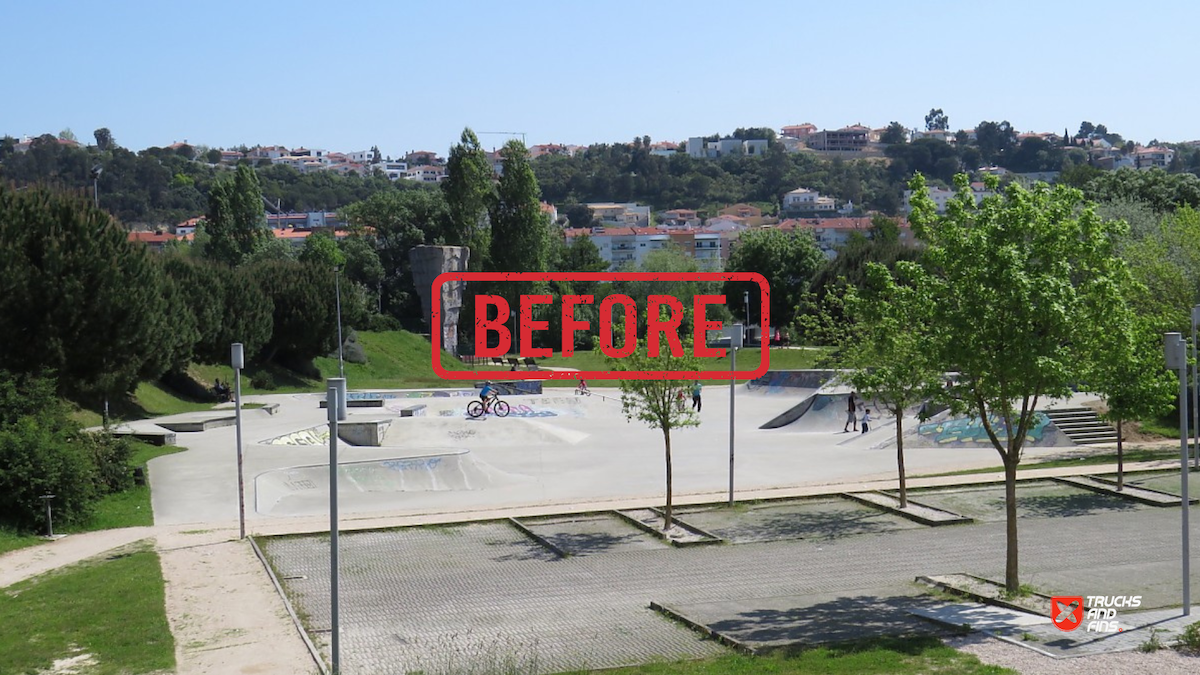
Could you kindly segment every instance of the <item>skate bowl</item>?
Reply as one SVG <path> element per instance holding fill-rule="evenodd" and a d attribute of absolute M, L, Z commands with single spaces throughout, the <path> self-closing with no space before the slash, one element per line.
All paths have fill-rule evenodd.
<path fill-rule="evenodd" d="M 747 382 L 745 386 L 748 391 L 760 394 L 773 395 L 795 395 L 798 390 L 816 391 L 835 378 L 838 371 L 832 370 L 772 370 L 759 377 Z"/>
<path fill-rule="evenodd" d="M 484 490 L 517 482 L 521 477 L 503 472 L 475 459 L 466 448 L 424 448 L 416 455 L 379 460 L 338 463 L 338 494 L 349 508 L 371 501 L 369 496 L 384 497 L 398 493 Z M 310 510 L 314 505 L 327 509 L 329 494 L 329 464 L 318 464 L 274 469 L 261 473 L 254 478 L 256 512 L 267 515 L 290 515 Z"/>
<path fill-rule="evenodd" d="M 830 390 L 814 392 L 786 411 L 759 427 L 763 429 L 776 429 L 788 427 L 790 431 L 825 433 L 841 431 L 846 425 L 849 390 L 842 391 Z M 881 420 L 880 408 L 875 402 L 860 400 L 860 407 L 872 410 L 872 416 L 877 420 Z M 860 418 L 862 414 L 861 408 L 857 414 Z"/>
<path fill-rule="evenodd" d="M 909 447 L 952 447 L 957 448 L 992 447 L 992 442 L 978 417 L 954 417 L 945 412 L 917 426 L 915 430 L 905 434 L 905 445 Z M 1039 411 L 1034 413 L 1034 420 L 1026 436 L 1025 447 L 1071 447 L 1077 445 L 1061 431 L 1045 413 Z M 1008 436 L 1002 419 L 993 415 L 991 424 L 1000 441 L 1007 441 Z"/>

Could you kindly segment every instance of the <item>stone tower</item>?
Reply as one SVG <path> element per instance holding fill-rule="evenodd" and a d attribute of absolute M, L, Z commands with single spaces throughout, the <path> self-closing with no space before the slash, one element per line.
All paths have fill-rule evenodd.
<path fill-rule="evenodd" d="M 443 349 L 451 353 L 457 354 L 457 327 L 460 310 L 462 306 L 465 282 L 461 281 L 445 284 L 441 289 L 440 304 L 441 326 L 434 326 L 431 321 L 432 313 L 432 282 L 441 273 L 455 271 L 467 271 L 470 251 L 467 247 L 422 245 L 410 249 L 409 256 L 415 286 L 421 300 L 423 314 L 431 332 L 440 329 Z"/>

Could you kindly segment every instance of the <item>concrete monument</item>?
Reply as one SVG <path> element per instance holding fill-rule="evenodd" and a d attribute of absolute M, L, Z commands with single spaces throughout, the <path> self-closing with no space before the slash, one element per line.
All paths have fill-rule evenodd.
<path fill-rule="evenodd" d="M 457 354 L 457 327 L 460 310 L 462 306 L 465 282 L 460 281 L 445 284 L 441 289 L 440 304 L 441 326 L 432 325 L 432 282 L 441 273 L 455 271 L 467 271 L 470 251 L 467 247 L 421 245 L 410 249 L 409 256 L 415 286 L 421 300 L 423 314 L 431 332 L 439 329 L 442 337 L 442 349 Z"/>

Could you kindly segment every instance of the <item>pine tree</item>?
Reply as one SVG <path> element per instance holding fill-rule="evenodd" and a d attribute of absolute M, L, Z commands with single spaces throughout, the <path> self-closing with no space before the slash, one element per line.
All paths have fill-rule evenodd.
<path fill-rule="evenodd" d="M 489 207 L 496 199 L 493 168 L 472 129 L 467 128 L 462 132 L 460 143 L 452 147 L 447 163 L 447 178 L 441 185 L 450 213 L 443 243 L 456 246 L 466 246 L 471 249 L 470 264 L 471 271 L 482 270 L 489 253 L 490 238 Z"/>

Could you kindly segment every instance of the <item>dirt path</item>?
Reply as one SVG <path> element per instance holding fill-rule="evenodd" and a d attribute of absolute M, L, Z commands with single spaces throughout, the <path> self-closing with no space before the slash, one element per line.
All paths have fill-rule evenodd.
<path fill-rule="evenodd" d="M 77 563 L 146 538 L 153 538 L 160 557 L 165 584 L 165 611 L 175 639 L 177 675 L 221 675 L 240 674 L 287 675 L 318 673 L 283 604 L 248 542 L 237 540 L 236 530 L 205 530 L 153 527 L 140 527 L 77 534 L 0 556 L 0 588 L 58 568 Z"/>
<path fill-rule="evenodd" d="M 248 542 L 236 540 L 236 532 L 219 532 L 198 534 L 166 534 L 157 538 L 166 586 L 166 612 L 176 643 L 177 671 L 179 675 L 271 674 L 286 675 L 318 672 L 283 604 Z"/>

